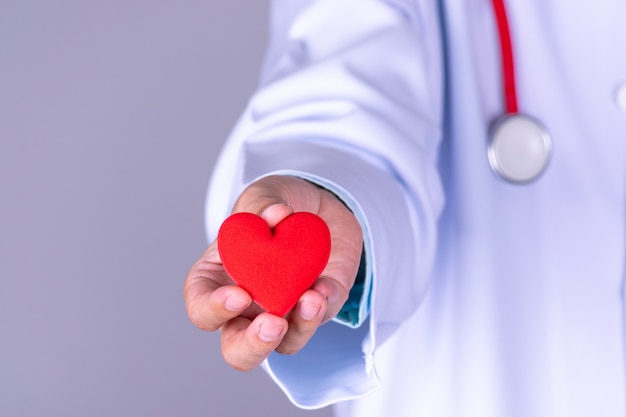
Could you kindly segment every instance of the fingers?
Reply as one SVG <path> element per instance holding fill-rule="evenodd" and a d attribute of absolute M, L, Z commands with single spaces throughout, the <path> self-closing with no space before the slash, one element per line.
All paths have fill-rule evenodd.
<path fill-rule="evenodd" d="M 213 242 L 190 269 L 184 284 L 184 298 L 189 318 L 192 323 L 201 329 L 209 331 L 214 331 L 220 328 L 223 324 L 251 308 L 252 300 L 247 292 L 233 283 L 226 273 L 221 263 L 215 242 Z"/>
<path fill-rule="evenodd" d="M 259 365 L 277 348 L 287 331 L 288 325 L 286 319 L 267 313 L 262 313 L 252 320 L 241 317 L 236 318 L 223 325 L 221 332 L 221 346 L 224 359 L 228 365 L 237 370 L 244 371 L 252 370 Z"/>
<path fill-rule="evenodd" d="M 295 308 L 284 318 L 262 312 L 245 290 L 234 285 L 223 269 L 216 245 L 212 245 L 192 270 L 185 285 L 185 298 L 190 319 L 197 327 L 209 331 L 221 330 L 222 353 L 226 362 L 235 369 L 245 371 L 255 368 L 274 351 L 285 354 L 293 354 L 302 349 L 315 333 L 318 327 L 336 315 L 347 298 L 359 265 L 362 242 L 362 232 L 356 218 L 334 195 L 299 178 L 284 176 L 264 177 L 249 186 L 241 195 L 233 208 L 233 212 L 249 212 L 259 214 L 271 228 L 294 212 L 306 211 L 318 214 L 327 222 L 331 231 L 331 256 L 327 266 L 313 287 L 301 296 Z"/>
<path fill-rule="evenodd" d="M 224 359 L 229 366 L 240 371 L 249 371 L 260 365 L 273 351 L 283 354 L 294 354 L 303 348 L 314 334 L 326 316 L 328 304 L 325 296 L 314 289 L 305 292 L 300 299 L 296 307 L 290 312 L 288 320 L 268 313 L 262 313 L 252 320 L 241 317 L 235 318 L 224 324 L 221 329 L 221 348 Z"/>
<path fill-rule="evenodd" d="M 216 331 L 226 323 L 236 317 L 240 315 L 251 306 L 252 300 L 249 294 L 239 287 L 232 285 L 220 287 L 212 291 L 206 290 L 204 282 L 200 281 L 189 289 L 190 293 L 187 304 L 188 314 L 191 322 L 200 329 L 208 331 Z"/>
<path fill-rule="evenodd" d="M 325 323 L 333 318 L 338 314 L 348 297 L 348 290 L 333 279 L 325 277 L 320 277 L 315 283 L 311 289 L 314 290 L 323 297 L 327 305 L 322 318 L 322 323 Z"/>
<path fill-rule="evenodd" d="M 308 290 L 301 296 L 299 301 L 295 308 L 289 313 L 289 328 L 281 342 L 276 349 L 277 352 L 284 354 L 293 354 L 302 349 L 314 334 L 324 318 L 328 305 L 324 296 L 315 290 Z"/>

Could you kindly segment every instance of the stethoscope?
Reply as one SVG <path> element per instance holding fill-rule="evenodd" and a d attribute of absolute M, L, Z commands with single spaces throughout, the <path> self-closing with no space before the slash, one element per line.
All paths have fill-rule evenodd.
<path fill-rule="evenodd" d="M 549 162 L 552 151 L 552 142 L 547 130 L 538 120 L 519 112 L 518 108 L 513 50 L 504 0 L 492 0 L 493 7 L 499 36 L 501 56 L 502 78 L 505 108 L 505 113 L 492 125 L 487 154 L 490 166 L 497 176 L 508 182 L 516 184 L 524 184 L 536 180 L 545 170 Z"/>

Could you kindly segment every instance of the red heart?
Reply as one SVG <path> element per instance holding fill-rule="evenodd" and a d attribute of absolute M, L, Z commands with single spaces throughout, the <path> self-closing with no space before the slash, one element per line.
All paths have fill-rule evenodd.
<path fill-rule="evenodd" d="M 218 249 L 225 270 L 235 283 L 247 291 L 258 305 L 268 312 L 283 317 L 297 302 L 302 293 L 311 287 L 326 266 L 330 253 L 330 233 L 327 225 L 319 216 L 306 212 L 297 212 L 284 219 L 272 230 L 260 216 L 250 213 L 236 213 L 227 218 L 222 224 L 218 233 Z"/>

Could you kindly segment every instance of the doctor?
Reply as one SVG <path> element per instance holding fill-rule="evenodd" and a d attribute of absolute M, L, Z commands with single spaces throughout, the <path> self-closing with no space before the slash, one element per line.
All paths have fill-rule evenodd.
<path fill-rule="evenodd" d="M 612 416 L 626 416 L 624 284 L 626 261 L 626 1 L 499 0 L 278 0 L 273 3 L 271 40 L 261 84 L 225 147 L 212 179 L 207 202 L 207 225 L 211 241 L 230 210 L 257 212 L 272 226 L 293 211 L 315 211 L 328 221 L 334 239 L 330 265 L 285 319 L 253 310 L 248 294 L 228 281 L 213 243 L 189 272 L 184 290 L 190 318 L 200 329 L 221 330 L 224 359 L 236 369 L 249 369 L 262 364 L 294 403 L 307 409 L 335 404 L 339 416 Z"/>

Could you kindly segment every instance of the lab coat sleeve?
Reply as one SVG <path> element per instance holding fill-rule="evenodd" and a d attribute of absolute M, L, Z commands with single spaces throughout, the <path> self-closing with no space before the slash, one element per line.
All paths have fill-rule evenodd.
<path fill-rule="evenodd" d="M 260 85 L 224 148 L 214 171 L 208 194 L 206 219 L 209 239 L 214 239 L 221 222 L 229 213 L 235 199 L 247 184 L 259 177 L 273 173 L 290 172 L 318 182 L 345 198 L 352 210 L 357 212 L 364 231 L 369 265 L 373 278 L 370 315 L 366 323 L 356 329 L 336 323 L 329 323 L 321 327 L 308 345 L 298 354 L 290 356 L 272 355 L 263 366 L 297 406 L 314 408 L 363 395 L 380 385 L 376 373 L 376 349 L 417 307 L 427 288 L 436 246 L 436 223 L 443 205 L 443 195 L 437 169 L 437 157 L 442 125 L 442 63 L 438 12 L 435 1 L 417 1 L 410 7 L 399 0 L 394 3 L 377 0 L 320 0 L 310 1 L 280 0 L 273 3 L 270 45 Z"/>

